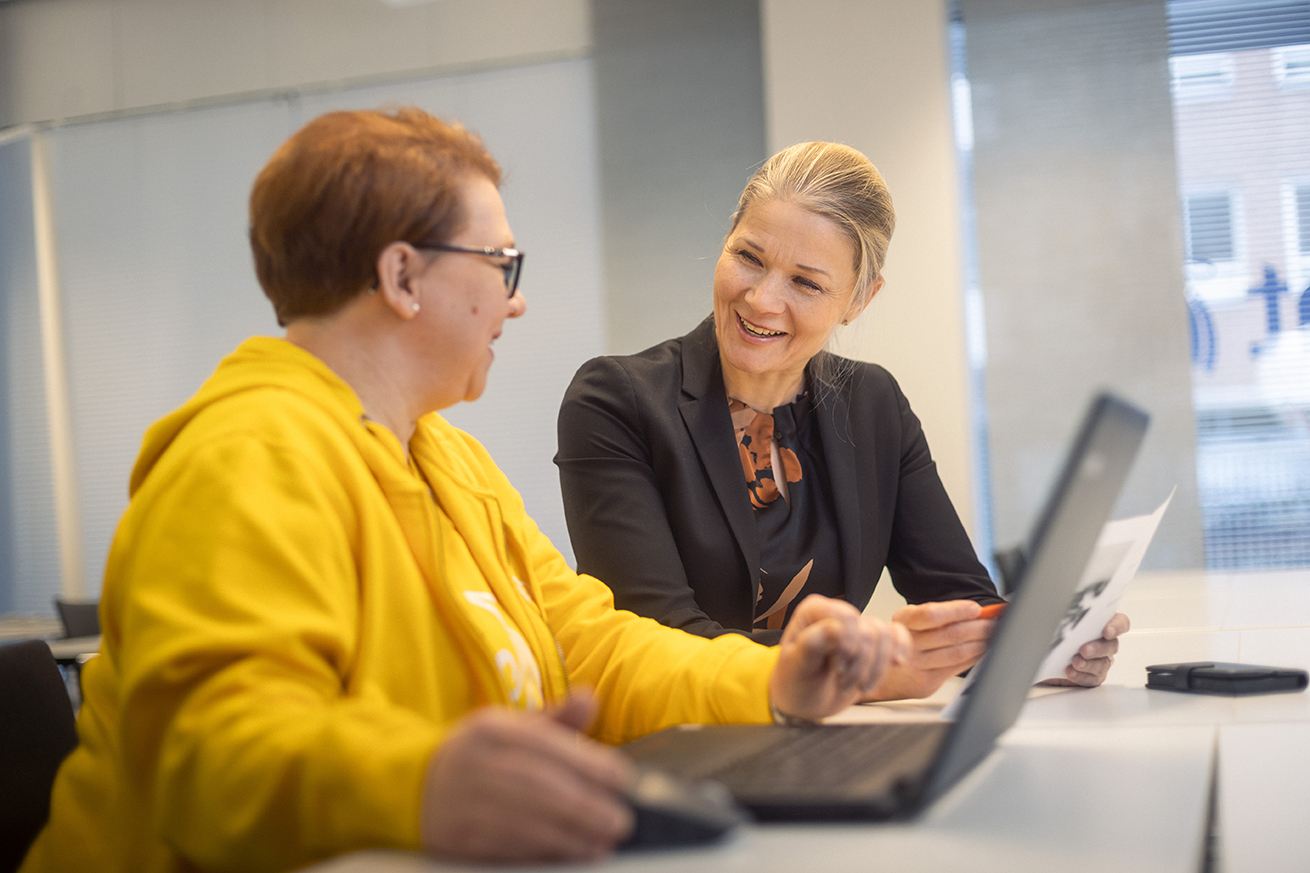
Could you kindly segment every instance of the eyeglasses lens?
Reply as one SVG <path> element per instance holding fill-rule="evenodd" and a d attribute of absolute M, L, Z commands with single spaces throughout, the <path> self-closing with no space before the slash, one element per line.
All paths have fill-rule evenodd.
<path fill-rule="evenodd" d="M 523 254 L 519 253 L 509 259 L 509 261 L 504 265 L 504 275 L 508 296 L 512 298 L 516 292 L 520 274 Z"/>

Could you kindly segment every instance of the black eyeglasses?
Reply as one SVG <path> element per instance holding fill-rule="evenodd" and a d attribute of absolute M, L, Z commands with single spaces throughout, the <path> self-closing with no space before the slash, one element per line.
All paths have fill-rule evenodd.
<path fill-rule="evenodd" d="M 506 262 L 497 265 L 503 270 L 505 284 L 509 298 L 513 298 L 516 292 L 522 268 L 524 253 L 514 248 L 468 247 L 444 244 L 414 244 L 415 248 L 473 254 L 499 258 L 508 258 Z"/>

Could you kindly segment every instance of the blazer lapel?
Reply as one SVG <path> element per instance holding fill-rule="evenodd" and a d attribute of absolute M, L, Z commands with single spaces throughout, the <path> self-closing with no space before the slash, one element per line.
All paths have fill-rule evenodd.
<path fill-rule="evenodd" d="M 841 546 L 844 588 L 848 600 L 858 603 L 861 595 L 861 566 L 863 535 L 861 528 L 860 492 L 867 485 L 857 477 L 856 447 L 850 424 L 849 402 L 846 394 L 847 386 L 835 389 L 822 388 L 817 391 L 817 414 L 820 437 L 829 474 Z"/>
<path fill-rule="evenodd" d="M 683 395 L 680 411 L 688 431 L 749 570 L 752 582 L 751 598 L 755 598 L 759 592 L 760 557 L 757 533 L 728 408 L 727 397 L 718 360 L 713 321 L 710 317 L 684 338 L 682 343 Z"/>

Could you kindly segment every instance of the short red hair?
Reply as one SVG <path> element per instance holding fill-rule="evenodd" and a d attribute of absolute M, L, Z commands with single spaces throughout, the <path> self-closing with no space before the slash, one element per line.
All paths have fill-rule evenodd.
<path fill-rule="evenodd" d="M 477 135 L 456 123 L 447 123 L 413 106 L 386 111 L 333 112 L 311 120 L 280 147 L 255 180 L 250 199 L 250 240 L 258 278 L 282 325 L 302 316 L 331 314 L 375 282 L 376 261 L 383 248 L 395 241 L 427 244 L 448 242 L 464 221 L 463 206 L 457 195 L 457 186 L 472 175 L 482 175 L 499 186 L 502 172 Z"/>

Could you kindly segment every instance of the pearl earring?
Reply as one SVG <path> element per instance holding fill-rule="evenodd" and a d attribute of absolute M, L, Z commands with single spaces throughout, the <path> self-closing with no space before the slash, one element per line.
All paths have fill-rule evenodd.
<path fill-rule="evenodd" d="M 412 311 L 416 313 L 420 311 L 420 304 L 415 301 L 412 305 Z"/>

